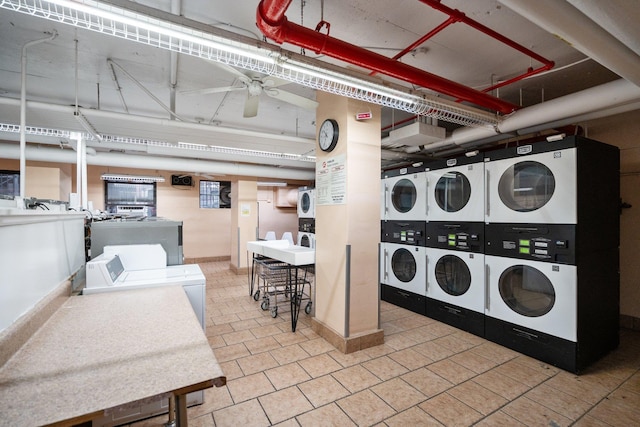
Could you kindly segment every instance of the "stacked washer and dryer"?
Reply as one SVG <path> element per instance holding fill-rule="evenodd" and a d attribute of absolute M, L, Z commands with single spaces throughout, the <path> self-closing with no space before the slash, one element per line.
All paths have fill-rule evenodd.
<path fill-rule="evenodd" d="M 297 206 L 298 220 L 298 232 L 297 245 L 315 249 L 315 188 L 305 186 L 298 189 L 298 202 Z"/>
<path fill-rule="evenodd" d="M 380 277 L 382 299 L 480 336 L 571 372 L 579 372 L 618 345 L 619 309 L 619 151 L 617 147 L 572 135 L 553 142 L 542 142 L 487 152 L 483 158 L 467 157 L 432 162 L 418 170 L 405 169 L 383 173 L 381 218 Z"/>
<path fill-rule="evenodd" d="M 486 338 L 569 371 L 578 372 L 617 346 L 619 341 L 619 151 L 617 147 L 578 137 L 569 137 L 555 142 L 527 145 L 488 153 L 485 162 L 486 177 L 485 252 L 487 292 L 486 309 Z"/>
<path fill-rule="evenodd" d="M 379 251 L 380 291 L 382 299 L 420 314 L 426 314 L 426 239 L 425 235 L 427 202 L 426 197 L 427 175 L 424 167 L 409 167 L 386 172 L 382 174 L 381 209 L 381 242 Z"/>
<path fill-rule="evenodd" d="M 426 225 L 427 249 L 427 289 L 426 314 L 435 319 L 480 336 L 484 336 L 484 305 L 485 289 L 484 256 L 484 167 L 482 155 L 471 156 L 433 162 L 428 165 L 427 180 L 427 221 Z"/>

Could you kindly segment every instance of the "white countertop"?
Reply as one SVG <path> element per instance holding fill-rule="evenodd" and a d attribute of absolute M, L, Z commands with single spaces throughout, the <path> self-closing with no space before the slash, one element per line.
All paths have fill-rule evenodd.
<path fill-rule="evenodd" d="M 40 425 L 69 420 L 86 420 L 106 409 L 169 392 L 180 394 L 227 383 L 226 379 L 181 286 L 166 287 L 70 297 L 8 362 L 0 368 L 0 425 Z"/>
<path fill-rule="evenodd" d="M 315 250 L 307 247 L 295 245 L 290 245 L 288 241 L 284 240 L 269 240 L 267 241 L 253 241 L 247 242 L 247 250 L 251 252 L 287 263 L 294 266 L 311 265 L 315 263 Z"/>

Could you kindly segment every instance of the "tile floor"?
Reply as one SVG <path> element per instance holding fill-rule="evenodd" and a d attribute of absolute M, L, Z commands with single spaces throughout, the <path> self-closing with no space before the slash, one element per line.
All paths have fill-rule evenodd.
<path fill-rule="evenodd" d="M 292 334 L 289 313 L 280 313 L 275 319 L 249 296 L 246 275 L 237 276 L 228 270 L 228 262 L 200 263 L 207 277 L 207 335 L 212 348 L 227 377 L 227 387 L 206 390 L 204 404 L 189 409 L 189 425 L 193 427 L 260 426 L 469 426 L 640 426 L 640 331 L 621 330 L 621 346 L 579 376 L 558 369 L 447 325 L 386 303 L 381 302 L 381 318 L 386 344 L 347 355 L 340 353 L 311 330 L 309 316 L 301 312 L 296 333 Z M 132 427 L 162 426 L 167 420 L 166 416 L 133 423 Z"/>

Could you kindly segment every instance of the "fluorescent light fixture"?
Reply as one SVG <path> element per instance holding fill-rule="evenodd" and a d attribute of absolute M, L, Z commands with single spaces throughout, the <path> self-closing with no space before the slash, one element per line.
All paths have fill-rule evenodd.
<path fill-rule="evenodd" d="M 258 181 L 257 184 L 257 186 L 268 187 L 286 187 L 288 183 L 284 182 L 264 182 Z"/>
<path fill-rule="evenodd" d="M 209 60 L 278 77 L 307 87 L 380 105 L 465 126 L 496 126 L 499 122 L 498 116 L 475 108 L 466 106 L 431 95 L 409 93 L 403 89 L 395 89 L 380 82 L 343 71 L 333 66 L 260 42 L 221 30 L 136 4 L 138 10 L 146 10 L 147 14 L 92 0 L 0 0 L 0 8 L 11 10 L 163 49 Z"/>
<path fill-rule="evenodd" d="M 165 178 L 161 176 L 151 176 L 133 175 L 119 174 L 105 173 L 101 175 L 101 179 L 107 181 L 127 182 L 132 183 L 143 183 L 164 182 Z"/>

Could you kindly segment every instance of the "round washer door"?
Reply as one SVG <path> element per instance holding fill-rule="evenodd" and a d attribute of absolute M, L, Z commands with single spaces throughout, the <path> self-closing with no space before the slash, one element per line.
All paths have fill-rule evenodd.
<path fill-rule="evenodd" d="M 413 280 L 416 275 L 417 269 L 416 261 L 412 253 L 408 250 L 404 248 L 395 250 L 391 259 L 391 268 L 396 278 L 402 282 L 407 283 Z"/>
<path fill-rule="evenodd" d="M 471 185 L 467 177 L 462 173 L 455 171 L 451 172 L 446 172 L 443 176 L 439 178 L 435 186 L 434 192 L 436 202 L 441 209 L 446 212 L 457 212 L 464 208 L 469 201 L 471 194 Z"/>
<path fill-rule="evenodd" d="M 538 317 L 543 316 L 549 312 L 554 306 L 556 299 L 556 295 L 553 284 L 546 275 L 536 268 L 526 265 L 515 265 L 505 269 L 500 276 L 498 285 L 501 298 L 510 309 L 521 315 L 529 317 Z"/>
<path fill-rule="evenodd" d="M 396 211 L 400 213 L 408 213 L 414 206 L 417 199 L 417 191 L 414 183 L 410 180 L 405 178 L 396 182 L 392 189 L 391 197 L 391 201 Z"/>
<path fill-rule="evenodd" d="M 300 246 L 311 248 L 311 243 L 310 238 L 308 235 L 304 234 L 300 239 Z"/>
<path fill-rule="evenodd" d="M 301 197 L 300 204 L 301 202 L 301 209 L 303 213 L 308 213 L 311 206 L 311 200 L 309 194 L 310 193 L 304 192 Z"/>
<path fill-rule="evenodd" d="M 555 177 L 552 172 L 548 167 L 541 163 L 533 161 L 522 161 L 511 166 L 501 175 L 498 186 L 498 193 L 501 200 L 509 209 L 519 212 L 527 212 L 534 211 L 542 207 L 550 200 L 554 193 L 556 185 Z"/>
<path fill-rule="evenodd" d="M 460 258 L 454 255 L 445 255 L 436 262 L 435 269 L 435 277 L 438 284 L 443 291 L 448 294 L 454 296 L 460 296 L 464 294 L 470 289 L 471 283 L 471 273 L 466 263 Z"/>

